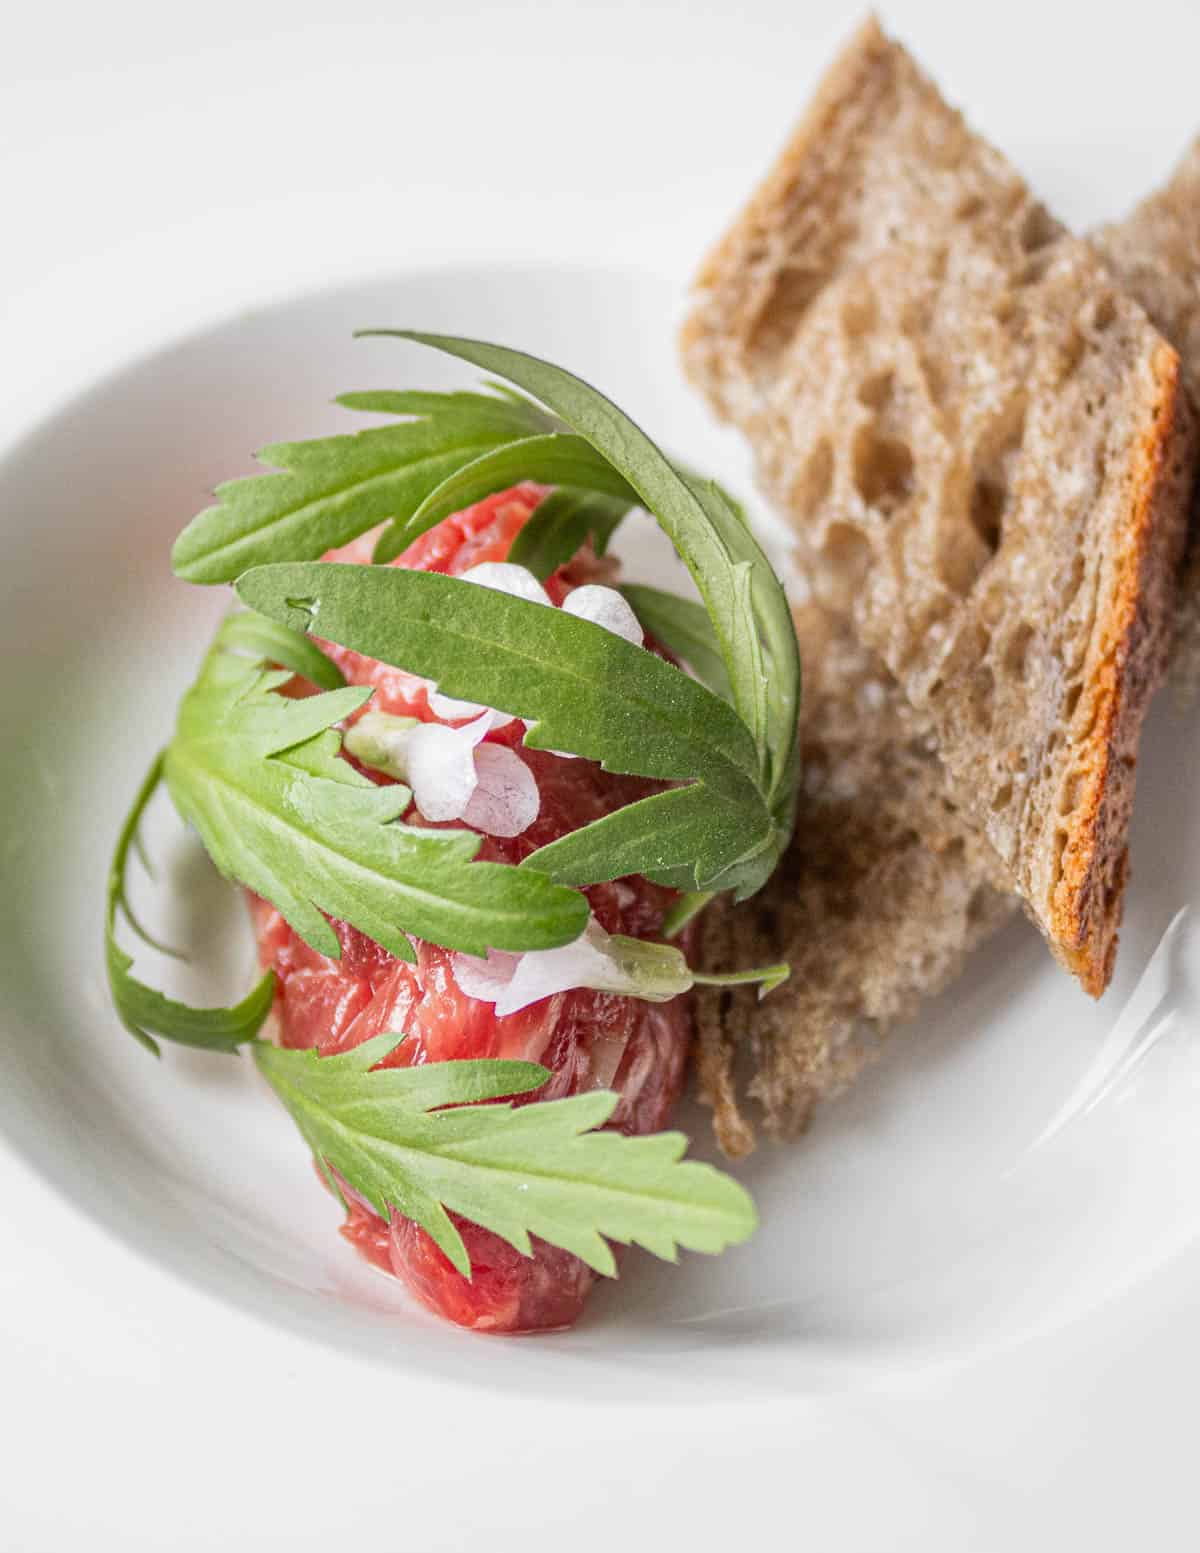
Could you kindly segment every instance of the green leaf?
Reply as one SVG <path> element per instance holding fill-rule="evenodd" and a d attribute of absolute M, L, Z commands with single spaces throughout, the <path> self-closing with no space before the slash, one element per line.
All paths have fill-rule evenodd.
<path fill-rule="evenodd" d="M 681 1159 L 688 1140 L 678 1132 L 632 1138 L 615 1131 L 594 1131 L 610 1120 L 619 1096 L 603 1091 L 516 1107 L 473 1101 L 532 1092 L 550 1075 L 537 1065 L 480 1060 L 371 1071 L 398 1038 L 383 1035 L 345 1054 L 320 1059 L 313 1051 L 290 1051 L 259 1043 L 254 1050 L 258 1065 L 292 1115 L 317 1159 L 348 1181 L 384 1219 L 394 1210 L 422 1225 L 461 1273 L 471 1276 L 467 1250 L 447 1213 L 452 1212 L 499 1235 L 523 1255 L 531 1255 L 530 1235 L 573 1253 L 602 1275 L 616 1275 L 609 1241 L 641 1245 L 658 1257 L 675 1261 L 678 1247 L 713 1253 L 745 1240 L 757 1226 L 754 1205 L 742 1186 L 709 1165 Z"/>
<path fill-rule="evenodd" d="M 330 640 L 437 681 L 443 693 L 502 709 L 536 724 L 525 737 L 531 747 L 564 750 L 599 761 L 610 770 L 666 780 L 696 780 L 697 786 L 633 804 L 530 855 L 522 869 L 549 870 L 557 880 L 584 884 L 640 871 L 655 879 L 684 867 L 699 888 L 764 844 L 773 824 L 756 783 L 756 752 L 734 710 L 672 665 L 589 622 L 563 612 L 440 574 L 317 563 L 284 564 L 255 569 L 238 581 L 238 593 L 253 608 L 296 629 L 306 623 Z"/>
<path fill-rule="evenodd" d="M 570 560 L 590 538 L 597 556 L 604 554 L 615 530 L 631 509 L 630 501 L 596 492 L 561 486 L 546 496 L 518 533 L 510 549 L 508 561 L 524 566 L 541 581 Z"/>
<path fill-rule="evenodd" d="M 240 651 L 256 661 L 277 664 L 301 676 L 320 689 L 331 690 L 342 688 L 346 682 L 339 668 L 308 637 L 252 611 L 241 611 L 229 616 L 221 627 L 220 642 L 227 651 Z"/>
<path fill-rule="evenodd" d="M 492 384 L 490 393 L 464 391 L 450 392 L 375 390 L 351 392 L 337 396 L 335 401 L 339 406 L 356 411 L 385 414 L 403 418 L 437 418 L 448 414 L 470 419 L 482 426 L 516 437 L 562 428 L 561 424 L 528 399 L 505 385 Z"/>
<path fill-rule="evenodd" d="M 633 505 L 637 498 L 607 460 L 597 454 L 585 439 L 569 434 L 553 433 L 526 438 L 491 449 L 458 468 L 430 492 L 406 521 L 393 522 L 376 543 L 373 560 L 385 563 L 402 553 L 414 540 L 448 516 L 523 480 L 581 486 Z"/>
<path fill-rule="evenodd" d="M 259 612 L 296 630 L 303 622 L 326 639 L 436 681 L 444 694 L 496 707 L 539 724 L 526 741 L 533 747 L 565 749 L 604 763 L 609 769 L 666 779 L 706 776 L 737 793 L 752 781 L 756 762 L 745 729 L 730 707 L 671 664 L 585 619 L 474 583 L 436 573 L 319 563 L 281 563 L 254 569 L 238 580 L 237 594 Z"/>
<path fill-rule="evenodd" d="M 663 937 L 668 940 L 678 937 L 689 924 L 706 909 L 715 896 L 715 891 L 692 891 L 681 894 L 668 909 L 664 917 L 661 930 Z"/>
<path fill-rule="evenodd" d="M 218 869 L 274 903 L 299 935 L 319 952 L 337 958 L 341 948 L 326 916 L 344 919 L 398 957 L 413 959 L 408 933 L 448 947 L 483 955 L 489 947 L 516 950 L 555 947 L 577 937 L 587 921 L 587 902 L 577 893 L 502 864 L 473 861 L 483 838 L 468 830 L 415 828 L 399 822 L 411 799 L 404 786 L 377 787 L 339 756 L 340 737 L 332 728 L 370 697 L 371 690 L 354 686 L 295 701 L 274 693 L 289 676 L 286 671 L 271 673 L 227 650 L 220 635 L 181 705 L 175 735 L 166 753 L 163 772 L 176 807 L 195 826 Z M 370 575 L 369 569 L 342 567 L 345 574 Z"/>
<path fill-rule="evenodd" d="M 160 752 L 138 791 L 119 834 L 109 871 L 105 923 L 105 954 L 108 982 L 114 1006 L 123 1024 L 147 1050 L 158 1056 L 160 1048 L 150 1032 L 188 1046 L 229 1053 L 255 1037 L 272 1009 L 275 976 L 269 971 L 242 1001 L 231 1007 L 195 1007 L 171 999 L 131 975 L 133 958 L 118 945 L 116 934 L 118 914 L 124 915 L 132 929 L 149 945 L 169 953 L 141 925 L 131 909 L 125 888 L 130 849 L 136 847 L 139 824 L 162 778 L 164 756 Z"/>
<path fill-rule="evenodd" d="M 689 666 L 703 684 L 727 701 L 732 695 L 729 680 L 709 616 L 702 604 L 646 585 L 624 583 L 620 590 L 630 603 L 644 628 L 665 647 Z"/>
<path fill-rule="evenodd" d="M 356 408 L 387 407 L 416 419 L 344 436 L 271 445 L 260 452 L 260 461 L 281 471 L 226 483 L 217 488 L 218 502 L 195 517 L 176 541 L 171 561 L 178 576 L 195 583 L 228 583 L 249 567 L 270 560 L 315 558 L 389 519 L 406 519 L 442 481 L 469 460 L 493 447 L 558 428 L 558 422 L 526 401 L 487 394 L 346 395 Z"/>
<path fill-rule="evenodd" d="M 772 841 L 770 818 L 761 804 L 723 802 L 706 783 L 696 782 L 634 802 L 538 849 L 523 860 L 520 867 L 534 869 L 556 882 L 586 885 L 637 873 L 679 890 L 731 888 L 728 871 L 760 857 Z"/>
<path fill-rule="evenodd" d="M 753 734 L 772 803 L 792 801 L 782 792 L 788 770 L 793 769 L 799 689 L 799 661 L 793 622 L 781 583 L 730 499 L 718 486 L 680 471 L 627 415 L 596 389 L 564 369 L 528 354 L 479 341 L 409 330 L 369 330 L 366 334 L 395 336 L 428 345 L 502 376 L 539 400 L 596 449 L 627 482 L 667 534 L 693 576 L 710 615 L 729 678 L 734 706 Z"/>

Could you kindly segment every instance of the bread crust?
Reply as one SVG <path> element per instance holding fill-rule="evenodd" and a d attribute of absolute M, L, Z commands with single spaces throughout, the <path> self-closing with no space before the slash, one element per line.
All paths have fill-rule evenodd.
<path fill-rule="evenodd" d="M 1138 446 L 1130 478 L 1131 492 L 1111 602 L 1100 627 L 1100 664 L 1092 672 L 1094 720 L 1080 761 L 1086 776 L 1075 829 L 1064 850 L 1061 876 L 1053 897 L 1052 931 L 1063 961 L 1092 996 L 1101 996 L 1112 976 L 1129 868 L 1127 838 L 1134 797 L 1134 773 L 1141 729 L 1151 697 L 1165 675 L 1176 575 L 1186 536 L 1186 501 L 1191 482 L 1191 413 L 1182 383 L 1179 356 L 1164 340 L 1154 358 L 1158 396 L 1154 418 Z"/>

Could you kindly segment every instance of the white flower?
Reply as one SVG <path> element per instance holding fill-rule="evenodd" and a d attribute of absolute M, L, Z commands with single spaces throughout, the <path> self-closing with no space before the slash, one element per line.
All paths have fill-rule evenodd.
<path fill-rule="evenodd" d="M 510 562 L 482 562 L 460 574 L 461 580 L 474 583 L 513 596 L 550 607 L 554 607 L 544 588 L 527 568 Z"/>
<path fill-rule="evenodd" d="M 601 585 L 587 584 L 577 588 L 568 595 L 562 606 L 563 610 L 593 623 L 639 647 L 643 645 L 644 635 L 642 627 L 629 603 L 618 590 Z"/>
<path fill-rule="evenodd" d="M 458 729 L 432 723 L 419 724 L 408 733 L 404 745 L 405 779 L 412 790 L 417 807 L 426 819 L 436 822 L 450 821 L 462 818 L 477 786 L 475 752 L 488 730 L 491 714 L 486 712 Z"/>
<path fill-rule="evenodd" d="M 405 782 L 411 788 L 418 811 L 428 820 L 439 822 L 462 820 L 484 834 L 506 837 L 520 835 L 538 816 L 541 799 L 533 773 L 517 753 L 507 747 L 482 743 L 495 715 L 485 708 L 481 715 L 459 728 L 372 712 L 365 714 L 345 735 L 345 748 L 364 764 Z"/>
<path fill-rule="evenodd" d="M 681 953 L 673 947 L 610 936 L 593 916 L 584 931 L 573 943 L 547 950 L 533 950 L 517 955 L 490 950 L 486 959 L 455 952 L 450 961 L 455 978 L 464 994 L 494 1004 L 497 1017 L 508 1015 L 550 996 L 579 987 L 635 996 L 652 1001 L 666 1001 L 691 987 L 691 974 Z"/>

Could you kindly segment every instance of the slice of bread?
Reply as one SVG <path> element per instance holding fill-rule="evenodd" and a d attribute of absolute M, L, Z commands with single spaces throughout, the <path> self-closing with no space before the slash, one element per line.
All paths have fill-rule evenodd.
<path fill-rule="evenodd" d="M 775 1139 L 799 1134 L 817 1104 L 839 1093 L 876 1054 L 889 1031 L 955 975 L 968 952 L 1011 914 L 1016 899 L 1005 895 L 992 851 L 978 846 L 979 831 L 957 816 L 946 794 L 945 777 L 920 721 L 883 665 L 856 642 L 849 627 L 809 605 L 796 610 L 807 682 L 803 718 L 808 765 L 796 836 L 782 869 L 759 896 L 738 909 L 718 903 L 703 919 L 705 963 L 723 971 L 766 957 L 788 958 L 798 974 L 763 1004 L 750 989 L 704 989 L 699 996 L 698 1076 L 722 1146 L 730 1155 L 744 1154 L 754 1146 L 757 1125 Z M 1123 220 L 1091 238 L 1112 271 L 1181 352 L 1183 377 L 1194 397 L 1200 395 L 1200 140 L 1167 184 Z M 1193 517 L 1191 550 L 1182 577 L 1172 676 L 1196 685 L 1200 672 L 1200 526 Z"/>
<path fill-rule="evenodd" d="M 913 710 L 885 669 L 857 640 L 848 624 L 810 604 L 795 611 L 804 669 L 802 716 L 804 763 L 796 836 L 777 873 L 760 893 L 738 907 L 720 899 L 701 918 L 700 958 L 708 970 L 730 970 L 783 957 L 792 964 L 790 981 L 760 1004 L 751 988 L 699 989 L 697 1062 L 702 1095 L 713 1108 L 716 1134 L 724 1152 L 737 1157 L 754 1147 L 755 1127 L 742 1101 L 748 1093 L 769 1136 L 786 1139 L 803 1129 L 816 1102 L 843 1088 L 872 1056 L 890 1025 L 908 1016 L 957 972 L 965 955 L 1016 909 L 1003 869 L 983 834 L 954 808 L 925 720 Z"/>
<path fill-rule="evenodd" d="M 686 369 L 717 410 L 748 433 L 763 486 L 795 528 L 798 559 L 823 607 L 850 619 L 858 639 L 877 654 L 931 730 L 956 803 L 990 839 L 1025 904 L 1060 960 L 1096 995 L 1110 978 L 1126 873 L 1126 839 L 1141 718 L 1164 667 L 1193 465 L 1192 431 L 1175 352 L 1112 281 L 1094 252 L 1052 220 L 1001 155 L 969 131 L 907 54 L 869 22 L 849 45 L 775 168 L 703 268 L 682 344 Z"/>

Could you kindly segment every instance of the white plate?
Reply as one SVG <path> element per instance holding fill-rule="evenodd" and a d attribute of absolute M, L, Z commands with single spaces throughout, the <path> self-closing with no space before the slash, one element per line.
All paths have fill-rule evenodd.
<path fill-rule="evenodd" d="M 762 1150 L 741 1172 L 759 1200 L 764 1225 L 752 1243 L 717 1260 L 687 1256 L 679 1269 L 631 1255 L 620 1284 L 601 1289 L 574 1334 L 517 1343 L 472 1338 L 418 1312 L 398 1285 L 367 1270 L 336 1235 L 337 1210 L 317 1183 L 296 1133 L 245 1062 L 172 1051 L 157 1065 L 126 1036 L 107 1007 L 99 950 L 103 884 L 112 837 L 137 781 L 159 744 L 223 600 L 170 579 L 169 542 L 218 479 L 249 471 L 253 447 L 364 423 L 328 404 L 343 389 L 470 381 L 439 357 L 393 341 L 351 341 L 358 326 L 413 324 L 513 341 L 570 365 L 607 390 L 671 448 L 749 491 L 742 451 L 683 390 L 672 357 L 675 291 L 658 278 L 624 271 L 481 265 L 416 272 L 265 308 L 169 348 L 107 379 L 28 438 L 0 467 L 0 510 L 14 526 L 0 583 L 4 845 L 0 1130 L 43 1174 L 125 1241 L 227 1300 L 349 1352 L 519 1395 L 692 1398 L 785 1395 L 910 1373 L 934 1356 L 981 1357 L 1071 1324 L 1149 1278 L 1197 1237 L 1197 939 L 1188 904 L 1200 896 L 1200 814 L 1188 779 L 1200 755 L 1200 728 L 1159 704 L 1146 743 L 1134 840 L 1134 878 L 1118 976 L 1103 1005 L 1092 1005 L 1051 963 L 1031 929 L 1009 928 L 794 1150 Z M 162 807 L 151 834 L 184 903 L 164 916 L 165 930 L 201 946 L 192 993 L 229 992 L 252 961 L 241 913 Z M 625 546 L 632 566 L 673 564 L 637 532 Z M 688 1110 L 685 1125 L 702 1138 L 704 1113 Z"/>

